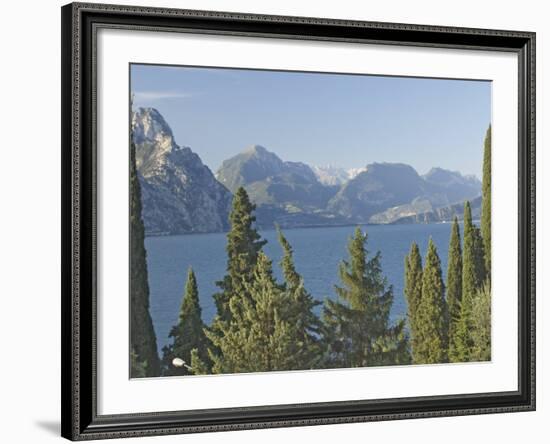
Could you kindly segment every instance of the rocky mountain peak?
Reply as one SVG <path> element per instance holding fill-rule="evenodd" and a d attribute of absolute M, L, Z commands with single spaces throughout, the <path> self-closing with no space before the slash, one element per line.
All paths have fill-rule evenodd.
<path fill-rule="evenodd" d="M 313 166 L 312 169 L 320 183 L 331 186 L 340 185 L 355 177 L 360 173 L 366 171 L 366 167 L 347 168 L 348 169 L 330 165 L 325 165 L 323 166 Z"/>
<path fill-rule="evenodd" d="M 243 152 L 257 155 L 259 155 L 274 154 L 269 152 L 266 148 L 260 145 L 255 144 L 250 146 Z"/>
<path fill-rule="evenodd" d="M 155 108 L 140 108 L 132 114 L 132 125 L 133 137 L 136 148 L 136 163 L 142 187 L 142 215 L 147 233 L 181 233 L 222 231 L 228 228 L 228 217 L 231 201 L 231 193 L 217 181 L 208 167 L 203 164 L 199 156 L 187 147 L 181 147 L 176 144 L 172 131 L 162 115 Z"/>
<path fill-rule="evenodd" d="M 135 144 L 143 144 L 145 143 L 154 144 L 158 150 L 167 151 L 172 151 L 176 145 L 172 131 L 167 123 L 157 109 L 153 108 L 138 108 L 132 115 L 132 125 L 134 140 Z"/>
<path fill-rule="evenodd" d="M 216 174 L 217 179 L 229 189 L 234 192 L 239 187 L 254 182 L 266 179 L 266 178 L 280 174 L 284 169 L 284 163 L 279 157 L 262 146 L 258 145 L 252 145 L 237 155 L 223 161 Z"/>
<path fill-rule="evenodd" d="M 411 166 L 407 164 L 395 162 L 376 162 L 367 165 L 366 171 L 371 175 L 377 175 L 390 173 L 411 175 L 418 178 L 418 174 L 415 169 Z"/>
<path fill-rule="evenodd" d="M 423 176 L 426 181 L 444 186 L 448 186 L 456 184 L 468 184 L 476 185 L 480 186 L 480 182 L 475 175 L 462 175 L 460 172 L 456 171 L 447 170 L 439 167 L 432 168 Z"/>

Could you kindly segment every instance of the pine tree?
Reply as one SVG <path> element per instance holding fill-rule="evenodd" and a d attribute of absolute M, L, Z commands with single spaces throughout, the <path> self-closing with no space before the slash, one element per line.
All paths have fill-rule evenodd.
<path fill-rule="evenodd" d="M 142 217 L 141 190 L 136 167 L 135 145 L 132 141 L 130 149 L 130 312 L 130 350 L 136 355 L 130 360 L 135 364 L 130 366 L 131 377 L 152 377 L 161 375 L 155 333 L 149 310 L 149 290 L 146 252 L 144 243 L 145 235 Z"/>
<path fill-rule="evenodd" d="M 418 330 L 414 353 L 415 363 L 420 364 L 442 363 L 447 362 L 448 338 L 447 308 L 444 293 L 444 286 L 441 268 L 441 263 L 434 243 L 430 237 L 422 278 L 422 294 L 417 314 Z"/>
<path fill-rule="evenodd" d="M 348 245 L 350 260 L 341 262 L 339 273 L 342 286 L 334 286 L 338 299 L 334 301 L 326 300 L 324 317 L 331 347 L 328 365 L 332 367 L 360 367 L 378 365 L 402 364 L 410 362 L 408 347 L 408 339 L 405 332 L 405 320 L 401 320 L 391 327 L 389 320 L 389 315 L 393 299 L 393 290 L 391 286 L 387 287 L 386 279 L 382 276 L 381 263 L 381 256 L 379 252 L 368 260 L 365 247 L 367 237 L 358 226 Z"/>
<path fill-rule="evenodd" d="M 243 281 L 248 298 L 232 298 L 229 302 L 230 317 L 228 321 L 218 320 L 218 328 L 207 331 L 207 335 L 214 345 L 214 350 L 210 349 L 210 356 L 213 362 L 212 373 L 260 372 L 278 370 L 290 370 L 299 368 L 304 359 L 302 345 L 296 342 L 297 328 L 289 320 L 290 297 L 273 278 L 271 262 L 264 253 L 260 252 L 257 257 L 257 262 L 250 282 Z"/>
<path fill-rule="evenodd" d="M 189 268 L 185 291 L 180 310 L 178 323 L 171 330 L 169 336 L 173 339 L 173 343 L 163 349 L 163 374 L 167 376 L 178 375 L 186 375 L 191 373 L 186 367 L 174 367 L 172 363 L 174 358 L 179 358 L 185 361 L 188 366 L 191 362 L 191 353 L 193 349 L 197 350 L 198 356 L 203 362 L 208 363 L 208 357 L 207 350 L 208 342 L 204 332 L 204 325 L 201 316 L 201 308 L 199 302 L 199 297 L 197 284 L 195 275 L 191 267 Z"/>
<path fill-rule="evenodd" d="M 481 226 L 481 230 L 484 246 L 484 254 L 485 270 L 487 277 L 489 287 L 490 289 L 491 261 L 491 127 L 490 125 L 485 136 L 484 147 L 483 172 L 482 183 L 482 203 Z"/>
<path fill-rule="evenodd" d="M 284 253 L 280 263 L 285 282 L 283 287 L 290 299 L 288 321 L 293 325 L 297 335 L 294 339 L 301 349 L 302 361 L 296 369 L 309 369 L 317 367 L 323 354 L 323 345 L 320 339 L 320 333 L 322 329 L 322 324 L 314 312 L 315 307 L 321 304 L 307 292 L 304 286 L 303 279 L 296 270 L 294 263 L 292 247 L 281 231 L 277 226 L 278 239 Z"/>
<path fill-rule="evenodd" d="M 411 348 L 413 361 L 415 361 L 415 355 L 416 345 L 419 329 L 417 314 L 422 294 L 422 260 L 418 246 L 414 241 L 411 246 L 410 252 L 405 258 L 405 286 L 404 291 L 408 309 L 408 319 L 409 323 Z"/>
<path fill-rule="evenodd" d="M 456 349 L 455 336 L 456 329 L 460 318 L 462 295 L 462 251 L 458 218 L 455 216 L 452 227 L 448 253 L 446 297 L 448 309 L 449 321 L 449 329 L 448 333 L 449 341 L 449 361 L 456 362 L 458 358 Z"/>
<path fill-rule="evenodd" d="M 256 219 L 254 215 L 255 205 L 250 202 L 248 195 L 242 186 L 236 192 L 233 198 L 230 220 L 231 229 L 227 235 L 226 251 L 228 256 L 227 267 L 227 273 L 223 280 L 216 283 L 222 291 L 214 296 L 216 302 L 218 317 L 223 320 L 229 320 L 230 312 L 229 307 L 230 299 L 235 296 L 241 298 L 246 297 L 245 283 L 251 281 L 258 254 L 267 241 L 262 240 L 254 225 Z"/>
<path fill-rule="evenodd" d="M 460 315 L 453 337 L 454 346 L 453 351 L 453 359 L 458 362 L 470 361 L 473 347 L 472 333 L 473 329 L 472 321 L 474 301 L 478 292 L 482 285 L 485 275 L 484 248 L 479 228 L 473 225 L 470 204 L 466 201 L 464 213 L 464 234 L 462 284 L 462 297 Z"/>

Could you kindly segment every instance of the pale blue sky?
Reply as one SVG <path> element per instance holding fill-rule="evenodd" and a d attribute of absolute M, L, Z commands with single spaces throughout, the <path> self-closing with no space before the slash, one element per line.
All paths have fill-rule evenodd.
<path fill-rule="evenodd" d="M 483 138 L 491 118 L 491 83 L 486 81 L 454 80 L 250 70 L 193 68 L 134 64 L 131 68 L 131 90 L 135 94 L 134 107 L 155 107 L 172 127 L 177 144 L 191 147 L 214 172 L 226 159 L 254 144 L 262 145 L 285 160 L 300 161 L 313 165 L 333 165 L 347 168 L 360 167 L 373 162 L 403 162 L 411 165 L 422 175 L 435 166 L 481 176 Z"/>

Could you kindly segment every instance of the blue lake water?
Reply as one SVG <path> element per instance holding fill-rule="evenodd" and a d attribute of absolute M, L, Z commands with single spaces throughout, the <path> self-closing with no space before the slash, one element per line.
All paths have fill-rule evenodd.
<path fill-rule="evenodd" d="M 150 309 L 160 351 L 169 341 L 168 335 L 171 328 L 177 321 L 188 269 L 191 265 L 197 277 L 203 320 L 209 324 L 216 312 L 212 295 L 219 290 L 214 283 L 224 277 L 226 265 L 226 233 L 221 233 L 150 237 L 145 240 L 147 253 L 150 294 Z M 284 229 L 284 234 L 293 247 L 296 268 L 303 277 L 307 289 L 316 299 L 335 298 L 333 288 L 338 282 L 338 268 L 340 261 L 347 258 L 347 242 L 356 227 L 342 227 Z M 371 252 L 381 251 L 383 272 L 394 289 L 394 304 L 392 310 L 392 319 L 406 314 L 406 304 L 403 293 L 404 259 L 413 241 L 418 243 L 424 256 L 429 238 L 433 238 L 441 258 L 443 275 L 445 276 L 451 224 L 415 224 L 411 225 L 378 225 L 361 227 L 368 233 L 367 249 Z M 281 280 L 281 274 L 278 263 L 283 253 L 277 241 L 277 232 L 264 230 L 260 234 L 269 241 L 263 249 L 273 261 L 275 275 Z"/>

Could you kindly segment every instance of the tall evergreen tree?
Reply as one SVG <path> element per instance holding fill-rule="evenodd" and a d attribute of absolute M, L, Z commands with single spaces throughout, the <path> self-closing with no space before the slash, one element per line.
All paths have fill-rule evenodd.
<path fill-rule="evenodd" d="M 415 363 L 421 364 L 442 363 L 448 360 L 448 335 L 447 308 L 444 293 L 444 286 L 441 268 L 441 263 L 434 243 L 430 237 L 422 278 L 422 294 L 417 314 L 418 330 L 414 353 Z"/>
<path fill-rule="evenodd" d="M 474 260 L 477 265 L 478 277 L 478 283 L 476 289 L 480 289 L 488 278 L 487 271 L 485 265 L 485 247 L 480 227 L 474 226 L 473 232 L 474 242 Z"/>
<path fill-rule="evenodd" d="M 489 287 L 490 289 L 491 263 L 491 127 L 490 125 L 485 136 L 484 145 L 483 172 L 482 183 L 482 203 L 481 226 L 481 230 L 484 246 L 484 252 L 485 270 Z"/>
<path fill-rule="evenodd" d="M 152 377 L 160 375 L 160 367 L 155 334 L 153 325 L 149 310 L 149 289 L 146 252 L 144 243 L 145 235 L 142 217 L 141 189 L 136 167 L 135 145 L 132 141 L 130 149 L 130 313 L 130 349 L 135 356 L 131 357 L 130 373 L 132 377 Z"/>
<path fill-rule="evenodd" d="M 234 298 L 229 300 L 230 321 L 218 321 L 218 329 L 206 331 L 215 348 L 209 352 L 213 362 L 212 373 L 231 373 L 299 369 L 309 351 L 303 349 L 302 345 L 296 341 L 297 327 L 290 322 L 289 308 L 291 304 L 290 295 L 277 284 L 273 276 L 271 262 L 264 253 L 260 252 L 257 257 L 257 262 L 250 282 L 242 281 L 248 296 L 240 299 Z"/>
<path fill-rule="evenodd" d="M 455 333 L 460 317 L 462 294 L 462 251 L 458 218 L 455 216 L 452 227 L 448 253 L 446 297 L 449 317 L 449 329 L 448 333 L 449 341 L 449 359 L 452 363 L 457 361 L 457 354 L 455 340 Z"/>
<path fill-rule="evenodd" d="M 478 291 L 477 295 L 472 304 L 472 349 L 470 355 L 470 361 L 487 361 L 491 360 L 491 292 L 487 280 L 482 287 Z"/>
<path fill-rule="evenodd" d="M 191 352 L 191 368 L 190 372 L 195 375 L 203 375 L 210 374 L 211 370 L 204 360 L 199 357 L 198 349 L 193 349 Z"/>
<path fill-rule="evenodd" d="M 230 220 L 231 229 L 227 235 L 227 241 L 226 250 L 228 258 L 227 265 L 227 272 L 223 280 L 216 283 L 222 291 L 214 295 L 217 307 L 218 317 L 223 320 L 229 320 L 230 315 L 229 304 L 231 298 L 235 296 L 241 298 L 246 296 L 245 283 L 251 281 L 258 254 L 267 241 L 262 240 L 254 225 L 256 219 L 254 215 L 255 206 L 250 200 L 244 188 L 240 187 L 236 192 L 233 198 Z"/>
<path fill-rule="evenodd" d="M 463 258 L 463 265 L 462 286 L 463 296 L 472 299 L 478 288 L 480 288 L 485 276 L 485 270 L 483 249 L 483 245 L 479 229 L 473 223 L 470 203 L 466 200 L 464 214 L 464 235 Z"/>
<path fill-rule="evenodd" d="M 479 229 L 472 222 L 471 208 L 469 202 L 466 201 L 464 215 L 464 233 L 463 256 L 462 287 L 462 297 L 460 317 L 453 334 L 453 341 L 454 345 L 453 354 L 453 359 L 459 362 L 470 361 L 472 352 L 473 346 L 472 330 L 473 305 L 477 294 L 483 283 L 485 275 L 485 267 L 483 243 Z"/>
<path fill-rule="evenodd" d="M 138 359 L 137 355 L 134 350 L 131 350 L 130 358 L 131 366 L 131 377 L 134 378 L 139 378 L 146 377 L 146 362 L 144 361 L 142 362 L 138 361 Z"/>
<path fill-rule="evenodd" d="M 409 323 L 411 348 L 413 361 L 416 360 L 415 356 L 416 344 L 420 328 L 417 317 L 418 309 L 422 294 L 422 260 L 418 246 L 415 242 L 413 242 L 409 253 L 405 258 L 405 286 L 404 291 L 408 309 L 408 319 Z"/>
<path fill-rule="evenodd" d="M 333 367 L 360 367 L 378 365 L 402 364 L 410 362 L 407 337 L 405 331 L 405 320 L 401 320 L 392 326 L 389 321 L 389 315 L 393 299 L 393 290 L 391 286 L 387 287 L 386 279 L 382 276 L 381 263 L 381 256 L 379 252 L 368 260 L 365 247 L 367 237 L 358 226 L 348 245 L 350 260 L 340 263 L 339 274 L 342 286 L 335 286 L 338 299 L 334 301 L 326 300 L 324 317 L 331 345 L 329 365 Z"/>
<path fill-rule="evenodd" d="M 163 348 L 163 374 L 168 376 L 177 375 L 186 375 L 191 373 L 186 367 L 174 367 L 172 363 L 174 358 L 179 358 L 185 361 L 188 366 L 191 362 L 191 353 L 193 349 L 197 350 L 198 356 L 203 362 L 208 363 L 208 357 L 207 350 L 208 342 L 204 332 L 204 325 L 201 316 L 201 310 L 199 299 L 198 289 L 195 275 L 191 267 L 189 268 L 185 291 L 180 310 L 178 323 L 172 328 L 169 335 L 173 339 L 172 344 Z"/>
<path fill-rule="evenodd" d="M 288 320 L 293 326 L 296 332 L 296 336 L 294 339 L 301 348 L 301 353 L 303 360 L 297 369 L 309 369 L 317 367 L 323 355 L 323 345 L 320 339 L 320 335 L 322 328 L 322 324 L 314 312 L 315 307 L 321 304 L 314 299 L 305 288 L 302 277 L 296 270 L 294 263 L 292 247 L 281 231 L 279 227 L 277 227 L 279 243 L 283 249 L 283 255 L 280 264 L 285 282 L 283 287 L 287 294 L 290 300 Z"/>

